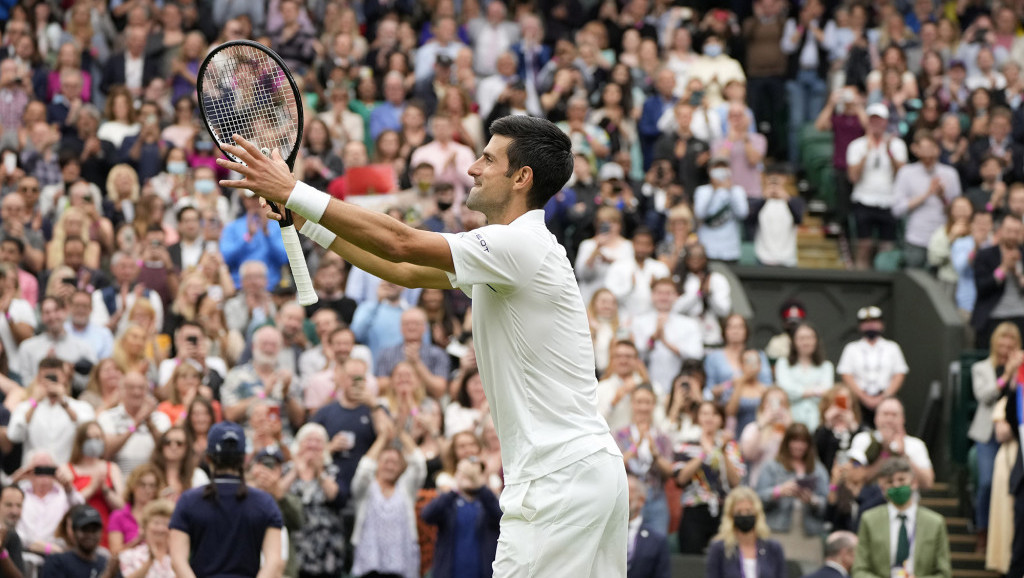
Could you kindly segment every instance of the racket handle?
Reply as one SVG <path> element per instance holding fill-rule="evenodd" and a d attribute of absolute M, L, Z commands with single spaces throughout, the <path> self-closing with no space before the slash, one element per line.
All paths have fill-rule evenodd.
<path fill-rule="evenodd" d="M 297 292 L 297 298 L 300 305 L 307 306 L 318 302 L 318 297 L 314 290 L 301 245 L 299 237 L 294 225 L 281 226 L 281 234 L 288 258 L 290 267 Z"/>

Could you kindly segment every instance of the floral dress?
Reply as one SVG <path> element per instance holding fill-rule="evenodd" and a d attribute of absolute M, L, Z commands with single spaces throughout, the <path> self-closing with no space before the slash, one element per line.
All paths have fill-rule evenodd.
<path fill-rule="evenodd" d="M 313 574 L 338 574 L 341 570 L 344 560 L 344 544 L 340 511 L 326 496 L 318 479 L 304 480 L 297 478 L 288 489 L 290 493 L 300 498 L 302 504 L 305 522 L 301 530 L 294 532 L 291 537 L 301 572 Z"/>

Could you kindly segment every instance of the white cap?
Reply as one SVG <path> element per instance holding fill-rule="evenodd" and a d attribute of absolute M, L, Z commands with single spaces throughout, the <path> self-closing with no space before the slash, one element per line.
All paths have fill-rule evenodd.
<path fill-rule="evenodd" d="M 598 180 L 603 182 L 604 181 L 613 179 L 624 180 L 625 176 L 624 169 L 618 163 L 612 162 L 606 163 L 599 169 Z"/>
<path fill-rule="evenodd" d="M 875 103 L 867 106 L 866 112 L 869 117 L 873 116 L 877 116 L 884 119 L 889 120 L 889 110 L 887 106 L 881 103 Z"/>

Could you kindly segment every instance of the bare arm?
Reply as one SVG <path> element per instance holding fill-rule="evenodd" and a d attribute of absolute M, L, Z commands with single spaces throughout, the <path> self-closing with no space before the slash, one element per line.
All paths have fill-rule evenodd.
<path fill-rule="evenodd" d="M 197 578 L 188 562 L 190 554 L 190 539 L 189 535 L 179 530 L 172 529 L 170 533 L 169 542 L 169 546 L 171 557 L 172 568 L 175 575 L 179 578 Z"/>
<path fill-rule="evenodd" d="M 276 578 L 281 576 L 284 570 L 284 564 L 281 553 L 281 528 L 266 528 L 262 546 L 263 564 L 256 578 Z"/>

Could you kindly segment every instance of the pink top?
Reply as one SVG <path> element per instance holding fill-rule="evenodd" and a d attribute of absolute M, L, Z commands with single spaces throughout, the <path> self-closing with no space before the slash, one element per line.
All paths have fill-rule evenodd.
<path fill-rule="evenodd" d="M 125 545 L 135 539 L 139 532 L 139 526 L 131 511 L 132 506 L 127 503 L 124 507 L 111 513 L 108 522 L 108 534 L 111 532 L 120 532 L 124 536 L 123 540 Z"/>

